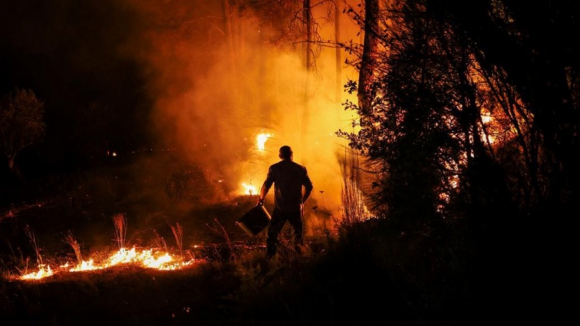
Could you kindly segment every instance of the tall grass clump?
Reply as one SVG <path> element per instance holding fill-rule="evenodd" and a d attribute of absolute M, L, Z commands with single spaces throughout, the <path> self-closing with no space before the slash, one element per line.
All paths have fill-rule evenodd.
<path fill-rule="evenodd" d="M 354 227 L 361 222 L 369 219 L 369 215 L 366 211 L 365 206 L 364 194 L 362 190 L 362 171 L 359 156 L 356 152 L 347 152 L 345 149 L 344 157 L 341 161 L 341 173 L 343 182 L 341 191 L 342 211 L 342 220 L 338 223 L 340 227 L 348 229 Z"/>
<path fill-rule="evenodd" d="M 37 260 L 37 262 L 39 266 L 43 265 L 43 260 L 42 255 L 41 255 L 39 246 L 38 241 L 35 234 L 34 233 L 31 229 L 29 225 L 26 225 L 24 229 L 25 234 L 26 234 L 30 241 L 36 254 Z"/>
<path fill-rule="evenodd" d="M 216 226 L 211 226 L 208 224 L 205 225 L 211 230 L 221 236 L 225 240 L 228 250 L 227 256 L 229 261 L 230 260 L 235 263 L 238 259 L 238 255 L 230 238 L 226 230 L 220 222 L 216 219 L 214 219 L 214 225 Z M 223 257 L 215 247 L 216 254 L 218 258 L 223 259 Z"/>
<path fill-rule="evenodd" d="M 69 245 L 70 245 L 74 252 L 76 257 L 77 262 L 77 266 L 78 265 L 82 263 L 82 257 L 81 250 L 80 246 L 78 242 L 71 231 L 69 230 L 65 236 L 63 241 Z"/>
<path fill-rule="evenodd" d="M 175 226 L 171 225 L 170 226 L 171 229 L 175 239 L 180 255 L 183 255 L 183 231 L 179 223 L 175 223 L 177 224 Z"/>
<path fill-rule="evenodd" d="M 127 222 L 126 215 L 123 213 L 118 213 L 112 216 L 112 218 L 115 230 L 115 239 L 119 249 L 124 248 L 126 244 L 125 242 L 126 240 L 126 236 L 127 228 L 126 230 Z"/>
<path fill-rule="evenodd" d="M 167 244 L 164 238 L 154 229 L 153 231 L 156 237 L 154 240 L 156 246 L 162 248 L 166 251 L 168 251 L 167 248 Z"/>

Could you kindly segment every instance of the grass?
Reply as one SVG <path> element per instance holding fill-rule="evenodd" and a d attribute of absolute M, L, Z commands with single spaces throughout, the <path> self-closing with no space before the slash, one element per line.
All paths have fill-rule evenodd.
<path fill-rule="evenodd" d="M 126 243 L 127 223 L 126 215 L 123 213 L 118 213 L 113 215 L 113 217 L 112 217 L 115 229 L 115 239 L 119 249 L 124 248 Z"/>
<path fill-rule="evenodd" d="M 386 325 L 475 325 L 480 323 L 478 312 L 470 303 L 474 298 L 463 278 L 466 274 L 454 275 L 459 269 L 450 270 L 431 249 L 442 246 L 417 235 L 402 235 L 385 234 L 384 221 L 375 219 L 360 223 L 356 232 L 342 232 L 343 236 L 310 238 L 302 255 L 298 257 L 288 242 L 283 242 L 278 255 L 271 261 L 265 261 L 263 247 L 242 241 L 208 245 L 195 252 L 200 262 L 182 270 L 164 271 L 143 268 L 130 264 L 93 272 L 61 273 L 38 281 L 0 280 L 0 315 L 4 325 L 39 324 L 54 325 L 168 325 L 373 325 L 379 318 Z M 192 246 L 186 250 L 193 252 Z"/>
<path fill-rule="evenodd" d="M 63 241 L 71 246 L 75 254 L 77 265 L 82 263 L 83 259 L 82 260 L 82 255 L 80 245 L 73 235 L 72 231 L 69 230 L 65 236 Z"/>
<path fill-rule="evenodd" d="M 255 199 L 244 196 L 209 202 L 200 201 L 201 195 L 188 193 L 194 188 L 184 184 L 178 200 L 166 194 L 166 179 L 156 175 L 157 180 L 131 177 L 114 178 L 110 176 L 132 176 L 125 171 L 111 170 L 70 176 L 57 182 L 35 198 L 0 211 L 0 315 L 3 325 L 41 324 L 46 325 L 366 325 L 382 324 L 389 325 L 484 325 L 506 311 L 489 304 L 479 306 L 494 296 L 480 296 L 481 286 L 473 277 L 474 259 L 466 238 L 459 232 L 440 237 L 398 232 L 385 220 L 360 218 L 361 206 L 353 184 L 347 183 L 343 193 L 346 205 L 344 223 L 326 224 L 307 238 L 302 255 L 297 255 L 289 241 L 290 235 L 287 227 L 282 231 L 279 255 L 270 261 L 265 261 L 264 232 L 251 239 L 234 224 L 237 219 L 256 203 Z M 199 262 L 182 270 L 162 271 L 126 264 L 107 269 L 87 272 L 61 273 L 36 281 L 22 281 L 13 278 L 37 267 L 38 263 L 58 266 L 66 262 L 76 263 L 90 257 L 104 257 L 119 247 L 155 247 L 174 252 L 186 258 L 194 258 Z M 168 166 L 169 180 L 176 181 Z M 203 192 L 209 185 L 202 185 Z"/>

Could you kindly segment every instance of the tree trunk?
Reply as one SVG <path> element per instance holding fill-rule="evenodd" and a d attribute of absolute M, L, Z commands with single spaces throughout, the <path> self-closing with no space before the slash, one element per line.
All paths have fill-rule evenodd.
<path fill-rule="evenodd" d="M 340 105 L 341 103 L 342 84 L 341 75 L 342 75 L 341 68 L 342 63 L 341 62 L 341 47 L 339 46 L 340 40 L 340 18 L 339 20 L 340 13 L 340 9 L 339 0 L 334 0 L 335 14 L 335 36 L 336 50 L 335 54 L 336 68 L 336 83 L 335 90 L 336 92 L 335 96 L 335 100 L 336 104 Z"/>
<path fill-rule="evenodd" d="M 310 0 L 303 0 L 303 9 L 304 23 L 306 40 L 305 45 L 305 70 L 310 71 L 312 64 L 312 53 L 311 49 L 312 33 L 312 20 L 310 4 Z"/>
<path fill-rule="evenodd" d="M 375 57 L 378 44 L 377 34 L 378 28 L 379 7 L 378 0 L 365 0 L 364 36 L 363 52 L 359 74 L 358 96 L 358 104 L 361 109 L 363 116 L 369 113 L 373 97 L 372 84 L 374 80 L 373 71 L 375 63 Z"/>
<path fill-rule="evenodd" d="M 300 138 L 301 140 L 302 151 L 306 150 L 307 139 L 304 138 L 308 135 L 310 113 L 309 102 L 311 70 L 312 66 L 312 17 L 311 13 L 310 0 L 303 0 L 303 10 L 305 34 L 306 39 L 304 48 L 305 50 L 305 78 L 304 103 L 302 119 L 302 130 Z"/>

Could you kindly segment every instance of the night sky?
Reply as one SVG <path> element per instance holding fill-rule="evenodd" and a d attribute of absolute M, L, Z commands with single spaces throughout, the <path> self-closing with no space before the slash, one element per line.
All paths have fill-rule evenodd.
<path fill-rule="evenodd" d="M 86 165 L 107 150 L 125 151 L 143 148 L 152 145 L 146 129 L 152 102 L 145 90 L 147 69 L 126 49 L 136 44 L 138 31 L 144 24 L 135 11 L 120 1 L 108 0 L 78 1 L 74 0 L 54 1 L 19 0 L 15 1 L 3 1 L 0 5 L 0 94 L 5 95 L 16 87 L 30 89 L 45 103 L 46 139 L 41 145 L 22 153 L 20 164 L 25 166 L 27 162 L 26 156 L 37 155 L 47 169 L 68 170 Z"/>

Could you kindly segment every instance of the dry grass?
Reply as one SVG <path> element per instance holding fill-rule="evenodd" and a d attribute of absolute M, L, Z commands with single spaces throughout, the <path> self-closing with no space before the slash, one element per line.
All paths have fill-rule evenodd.
<path fill-rule="evenodd" d="M 234 260 L 232 261 L 236 262 L 238 258 L 238 255 L 236 251 L 228 233 L 221 223 L 216 219 L 214 219 L 213 223 L 214 223 L 213 227 L 208 224 L 205 225 L 210 229 L 210 230 L 219 235 L 224 239 L 227 246 L 229 250 L 229 259 Z"/>
<path fill-rule="evenodd" d="M 349 227 L 363 221 L 367 218 L 365 213 L 364 200 L 364 195 L 361 189 L 361 166 L 359 156 L 359 154 L 353 151 L 346 151 L 345 149 L 344 157 L 341 163 L 341 171 L 343 182 L 341 191 L 342 209 L 343 214 L 342 219 L 339 224 Z"/>
<path fill-rule="evenodd" d="M 69 230 L 67 234 L 65 236 L 63 241 L 69 245 L 70 245 L 74 252 L 76 258 L 77 264 L 81 264 L 83 260 L 82 261 L 82 257 L 80 245 L 74 236 L 72 232 L 72 231 Z"/>
<path fill-rule="evenodd" d="M 342 223 L 346 226 L 351 226 L 366 219 L 363 201 L 363 195 L 356 180 L 355 180 L 346 177 L 343 181 L 343 188 L 341 193 L 342 197 L 342 201 L 343 213 Z"/>
<path fill-rule="evenodd" d="M 127 222 L 126 215 L 123 213 L 118 213 L 112 216 L 112 218 L 115 229 L 115 239 L 119 249 L 124 248 L 126 244 Z"/>
<path fill-rule="evenodd" d="M 169 251 L 168 250 L 167 244 L 164 238 L 154 229 L 153 232 L 154 232 L 156 237 L 155 236 L 154 242 L 155 240 L 155 247 L 162 248 L 164 248 L 165 251 Z"/>
<path fill-rule="evenodd" d="M 26 234 L 30 241 L 36 254 L 37 260 L 37 262 L 39 266 L 44 264 L 42 256 L 40 252 L 40 248 L 36 236 L 33 231 L 30 227 L 29 225 L 26 225 L 24 229 L 25 234 Z"/>
<path fill-rule="evenodd" d="M 177 224 L 175 226 L 171 225 L 170 226 L 172 232 L 174 236 L 180 255 L 183 255 L 183 231 L 179 223 L 175 223 Z"/>

